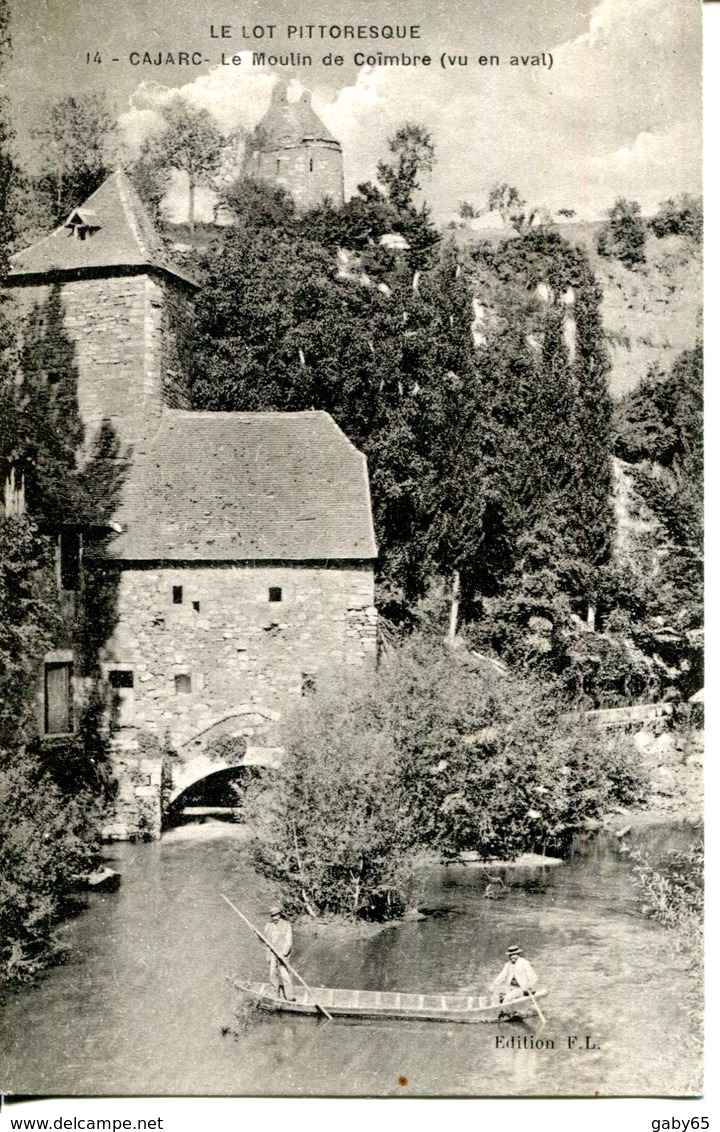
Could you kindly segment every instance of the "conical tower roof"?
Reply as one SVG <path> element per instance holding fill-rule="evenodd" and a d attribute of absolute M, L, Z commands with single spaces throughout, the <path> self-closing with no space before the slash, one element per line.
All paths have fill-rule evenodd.
<path fill-rule="evenodd" d="M 279 81 L 274 88 L 270 108 L 255 129 L 261 138 L 261 148 L 265 150 L 295 146 L 307 141 L 321 141 L 340 146 L 337 140 L 312 109 L 310 93 L 304 91 L 300 99 L 292 103 L 287 101 L 287 88 Z"/>
<path fill-rule="evenodd" d="M 67 220 L 49 235 L 11 257 L 8 283 L 20 282 L 24 277 L 101 275 L 105 271 L 144 269 L 170 274 L 194 286 L 198 285 L 183 270 L 173 264 L 165 249 L 161 238 L 136 192 L 124 172 L 116 171 L 80 206 L 72 210 Z"/>

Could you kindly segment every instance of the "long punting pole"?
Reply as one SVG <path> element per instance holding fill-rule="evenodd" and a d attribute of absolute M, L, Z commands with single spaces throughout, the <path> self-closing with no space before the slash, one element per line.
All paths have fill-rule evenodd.
<path fill-rule="evenodd" d="M 276 957 L 290 972 L 307 991 L 312 1002 L 323 1015 L 329 1020 L 333 1020 L 331 1015 L 314 996 L 312 990 L 297 971 L 291 966 L 286 957 L 281 956 L 267 939 L 232 902 L 224 894 L 220 894 L 226 902 L 255 934 L 258 938 Z"/>

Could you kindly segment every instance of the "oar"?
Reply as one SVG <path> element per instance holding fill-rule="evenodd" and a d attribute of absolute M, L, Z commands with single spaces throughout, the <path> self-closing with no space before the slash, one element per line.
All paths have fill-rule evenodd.
<path fill-rule="evenodd" d="M 298 981 L 307 991 L 312 1002 L 323 1015 L 329 1020 L 333 1020 L 331 1015 L 314 996 L 312 990 L 296 970 L 291 966 L 286 957 L 281 956 L 267 939 L 249 920 L 224 894 L 220 894 L 226 902 L 246 924 L 254 933 L 258 938 L 276 957 Z"/>
<path fill-rule="evenodd" d="M 532 990 L 528 990 L 528 994 L 533 1004 L 535 1009 L 541 1020 L 543 1027 L 547 1025 L 546 1019 L 541 1010 L 538 1004 L 534 994 Z"/>

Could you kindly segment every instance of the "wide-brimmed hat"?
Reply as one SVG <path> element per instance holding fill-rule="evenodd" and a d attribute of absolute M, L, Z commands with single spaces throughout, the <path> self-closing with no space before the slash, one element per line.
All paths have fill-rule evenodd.
<path fill-rule="evenodd" d="M 518 946 L 512 945 L 514 946 L 509 947 L 507 953 L 509 956 L 518 955 L 522 955 L 522 950 Z"/>
<path fill-rule="evenodd" d="M 281 915 L 281 909 L 279 905 L 274 905 L 269 908 L 269 913 L 272 917 L 272 915 Z"/>

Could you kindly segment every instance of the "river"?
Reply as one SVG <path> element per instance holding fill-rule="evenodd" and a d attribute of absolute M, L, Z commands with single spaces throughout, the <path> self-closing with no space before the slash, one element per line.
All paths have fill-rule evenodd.
<path fill-rule="evenodd" d="M 504 900 L 483 899 L 487 877 L 473 866 L 434 867 L 426 872 L 423 904 L 435 913 L 426 920 L 389 928 L 369 939 L 347 941 L 297 929 L 293 961 L 310 984 L 418 991 L 444 990 L 484 983 L 501 968 L 509 943 L 520 944 L 548 989 L 545 1030 L 536 1019 L 499 1025 L 467 1025 L 255 1016 L 236 1036 L 222 1031 L 236 1027 L 232 976 L 261 980 L 267 973 L 260 947 L 219 896 L 224 891 L 259 925 L 265 922 L 271 884 L 238 862 L 240 828 L 215 820 L 170 830 L 159 843 L 110 846 L 105 855 L 124 878 L 119 892 L 90 895 L 86 908 L 62 926 L 69 958 L 33 986 L 10 993 L 3 1006 L 0 1087 L 4 1093 L 59 1095 L 535 1095 L 558 1096 L 687 1095 L 700 1089 L 697 1038 L 690 1030 L 686 1006 L 687 973 L 673 949 L 671 933 L 641 918 L 631 883 L 631 866 L 615 838 L 605 835 L 579 839 L 569 860 L 559 867 L 505 875 L 512 887 Z M 632 832 L 630 843 L 644 846 L 655 860 L 700 836 L 690 826 L 663 826 Z M 526 1038 L 547 1043 L 545 1048 L 513 1049 L 509 1040 Z"/>

